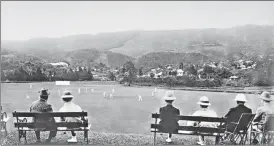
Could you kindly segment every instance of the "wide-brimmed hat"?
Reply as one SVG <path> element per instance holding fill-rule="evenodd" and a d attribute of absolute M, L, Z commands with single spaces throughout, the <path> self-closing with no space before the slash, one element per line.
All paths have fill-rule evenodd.
<path fill-rule="evenodd" d="M 64 91 L 62 96 L 60 97 L 63 98 L 73 98 L 71 91 Z"/>
<path fill-rule="evenodd" d="M 235 102 L 236 101 L 246 102 L 247 100 L 245 95 L 243 94 L 237 94 L 235 98 Z"/>
<path fill-rule="evenodd" d="M 197 104 L 201 105 L 210 106 L 211 104 L 210 105 L 208 97 L 204 96 L 202 96 Z"/>
<path fill-rule="evenodd" d="M 176 97 L 174 96 L 174 92 L 170 91 L 166 91 L 165 93 L 164 100 L 176 100 Z"/>
<path fill-rule="evenodd" d="M 37 92 L 40 93 L 40 97 L 47 96 L 51 94 L 49 92 L 48 94 L 48 89 L 43 88 L 39 91 Z"/>
<path fill-rule="evenodd" d="M 265 91 L 265 92 L 262 93 L 259 98 L 261 98 L 263 100 L 268 101 L 272 101 L 273 99 L 271 97 L 270 93 Z"/>

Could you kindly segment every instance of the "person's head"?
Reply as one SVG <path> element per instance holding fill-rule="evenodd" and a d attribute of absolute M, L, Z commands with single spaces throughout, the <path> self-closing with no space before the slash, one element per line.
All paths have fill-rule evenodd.
<path fill-rule="evenodd" d="M 265 104 L 269 104 L 273 99 L 272 100 L 271 96 L 269 92 L 263 92 L 260 96 L 259 98 L 261 99 L 261 103 L 264 105 Z"/>
<path fill-rule="evenodd" d="M 166 100 L 164 101 L 168 104 L 173 104 L 171 103 L 175 100 Z"/>
<path fill-rule="evenodd" d="M 208 97 L 204 96 L 202 96 L 197 104 L 199 104 L 201 108 L 207 108 L 211 105 L 209 101 Z"/>
<path fill-rule="evenodd" d="M 64 91 L 62 96 L 62 100 L 66 103 L 71 102 L 73 98 L 73 97 L 70 91 Z"/>
<path fill-rule="evenodd" d="M 169 91 L 165 92 L 165 94 L 164 99 L 167 104 L 172 104 L 173 102 L 176 98 L 174 95 L 174 92 L 172 91 Z"/>
<path fill-rule="evenodd" d="M 48 94 L 49 96 L 48 89 L 43 88 L 37 93 L 40 93 L 40 100 L 47 101 L 48 99 Z"/>
<path fill-rule="evenodd" d="M 243 94 L 237 94 L 235 98 L 235 100 L 238 105 L 242 105 L 245 104 L 245 103 L 247 100 L 245 95 Z"/>

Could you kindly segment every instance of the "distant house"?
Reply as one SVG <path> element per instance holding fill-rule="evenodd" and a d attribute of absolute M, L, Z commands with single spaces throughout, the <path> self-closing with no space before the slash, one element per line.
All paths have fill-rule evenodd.
<path fill-rule="evenodd" d="M 231 80 L 235 80 L 239 78 L 240 77 L 235 76 L 231 76 L 230 79 Z"/>
<path fill-rule="evenodd" d="M 69 66 L 68 63 L 62 62 L 58 62 L 56 63 L 48 63 L 51 64 L 52 66 L 59 67 L 68 67 Z"/>
<path fill-rule="evenodd" d="M 177 72 L 177 76 L 183 76 L 184 75 L 184 71 L 182 69 L 178 69 Z"/>

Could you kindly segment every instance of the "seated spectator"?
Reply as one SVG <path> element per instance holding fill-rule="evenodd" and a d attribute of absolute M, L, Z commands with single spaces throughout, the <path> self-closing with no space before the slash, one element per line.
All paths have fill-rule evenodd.
<path fill-rule="evenodd" d="M 253 120 L 252 124 L 255 125 L 258 123 L 260 123 L 261 124 L 257 126 L 253 126 L 254 129 L 251 129 L 257 131 L 262 131 L 263 129 L 263 125 L 267 122 L 269 114 L 273 114 L 273 109 L 271 107 L 271 101 L 273 101 L 269 92 L 263 92 L 260 96 L 261 102 L 262 106 L 261 106 L 257 109 L 256 114 Z M 259 141 L 256 139 L 254 139 L 252 143 L 253 144 L 257 144 Z"/>
<path fill-rule="evenodd" d="M 48 90 L 43 88 L 37 93 L 40 93 L 40 99 L 32 103 L 30 107 L 30 112 L 53 112 L 52 106 L 51 105 L 47 103 L 49 93 L 47 93 Z M 46 142 L 50 142 L 52 138 L 53 138 L 56 136 L 57 130 L 57 124 L 56 126 L 54 117 L 48 117 L 41 116 L 33 118 L 33 122 L 39 124 L 43 124 L 47 127 L 46 129 L 50 131 L 49 137 L 46 140 Z M 36 142 L 39 143 L 41 142 L 40 135 L 40 131 L 43 129 L 38 128 L 37 129 L 35 125 L 34 127 L 37 140 Z"/>
<path fill-rule="evenodd" d="M 165 107 L 161 107 L 160 110 L 160 120 L 161 120 L 159 124 L 160 124 L 160 131 L 167 133 L 169 133 L 168 137 L 166 140 L 166 142 L 171 142 L 172 133 L 177 133 L 178 131 L 179 124 L 178 123 L 179 119 L 176 117 L 180 115 L 180 110 L 174 107 L 173 108 L 172 102 L 177 98 L 173 95 L 175 94 L 171 91 L 167 91 L 165 94 L 164 99 L 167 105 Z"/>
<path fill-rule="evenodd" d="M 239 94 L 237 95 L 236 96 L 235 100 L 237 104 L 237 105 L 238 106 L 231 108 L 225 116 L 227 119 L 227 128 L 226 130 L 231 132 L 232 131 L 234 130 L 235 126 L 235 124 L 230 124 L 231 122 L 235 122 L 237 123 L 240 119 L 241 115 L 244 113 L 252 113 L 252 110 L 244 105 L 247 100 L 245 95 L 243 94 Z"/>
<path fill-rule="evenodd" d="M 81 107 L 77 105 L 72 102 L 73 97 L 70 91 L 65 91 L 62 96 L 62 100 L 64 101 L 64 105 L 63 106 L 59 111 L 60 112 L 82 112 L 82 111 Z M 68 117 L 60 119 L 63 121 L 70 122 L 82 122 L 80 118 L 72 117 Z M 72 138 L 67 141 L 69 142 L 77 142 L 76 134 L 75 131 L 72 130 L 71 132 L 72 134 Z"/>
<path fill-rule="evenodd" d="M 217 117 L 217 115 L 215 111 L 209 109 L 210 104 L 209 101 L 208 97 L 204 96 L 202 97 L 201 97 L 198 103 L 199 104 L 201 109 L 197 111 L 193 114 L 191 115 L 194 116 L 211 117 Z M 190 121 L 186 124 L 189 126 L 207 127 L 213 127 L 213 128 L 217 127 L 217 124 L 212 122 L 203 122 L 199 123 L 194 121 Z M 200 145 L 205 145 L 204 138 L 204 136 L 200 135 L 199 137 L 199 141 L 197 143 Z"/>

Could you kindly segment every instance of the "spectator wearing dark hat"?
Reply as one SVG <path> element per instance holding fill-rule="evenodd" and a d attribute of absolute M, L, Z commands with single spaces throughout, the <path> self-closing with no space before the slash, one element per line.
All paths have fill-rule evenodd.
<path fill-rule="evenodd" d="M 263 129 L 263 125 L 266 124 L 267 121 L 269 116 L 270 115 L 274 113 L 270 103 L 273 101 L 269 92 L 263 92 L 260 96 L 262 106 L 258 107 L 257 111 L 256 112 L 255 116 L 252 123 L 253 125 L 257 125 L 258 126 L 253 126 L 253 128 L 252 130 L 256 131 L 260 131 L 260 133 Z M 256 139 L 255 138 L 252 142 L 252 144 L 257 144 L 259 141 Z M 262 136 L 261 134 L 260 137 Z"/>
<path fill-rule="evenodd" d="M 61 97 L 64 102 L 64 103 L 63 107 L 58 111 L 60 112 L 82 112 L 82 111 L 81 107 L 77 105 L 72 102 L 73 97 L 70 91 L 64 91 L 63 95 L 61 96 L 63 97 Z M 82 122 L 80 118 L 70 117 L 68 117 L 64 118 L 66 119 L 62 118 L 62 121 L 71 122 Z M 77 142 L 76 135 L 75 131 L 72 130 L 71 132 L 72 134 L 72 138 L 67 141 L 69 142 Z"/>
<path fill-rule="evenodd" d="M 47 89 L 42 88 L 38 93 L 40 93 L 40 99 L 32 103 L 30 107 L 30 112 L 52 112 L 53 110 L 51 105 L 47 103 L 48 97 L 49 94 Z M 50 142 L 52 138 L 53 138 L 56 136 L 57 130 L 57 126 L 56 126 L 54 117 L 42 116 L 37 117 L 33 118 L 33 122 L 38 124 L 42 124 L 46 126 L 46 129 L 50 131 L 49 137 L 46 140 L 46 142 Z M 38 144 L 39 143 L 41 142 L 40 135 L 40 131 L 43 129 L 38 128 L 37 129 L 35 125 L 34 127 L 37 140 Z"/>
<path fill-rule="evenodd" d="M 258 123 L 256 122 L 263 124 L 265 124 L 267 121 L 268 116 L 271 114 L 273 114 L 273 109 L 271 107 L 271 101 L 273 101 L 269 92 L 263 92 L 260 96 L 261 102 L 262 106 L 261 106 L 257 109 L 256 114 L 254 118 L 253 123 Z M 259 126 L 259 130 L 262 130 L 262 128 L 263 127 Z"/>

